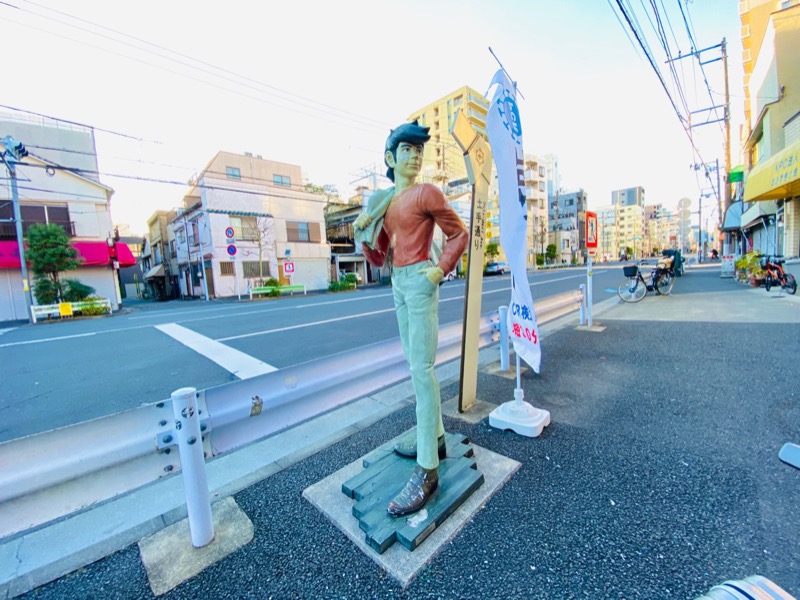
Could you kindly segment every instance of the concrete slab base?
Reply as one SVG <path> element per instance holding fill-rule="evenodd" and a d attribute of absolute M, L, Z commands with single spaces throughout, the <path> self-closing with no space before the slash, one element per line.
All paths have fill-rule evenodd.
<path fill-rule="evenodd" d="M 580 325 L 576 327 L 576 330 L 583 331 L 593 332 L 598 333 L 605 331 L 606 327 L 598 324 L 594 322 L 590 328 L 586 325 Z"/>
<path fill-rule="evenodd" d="M 443 546 L 451 540 L 458 532 L 487 501 L 520 467 L 520 463 L 479 446 L 472 445 L 478 466 L 485 479 L 484 483 L 445 521 L 418 547 L 412 553 L 397 543 L 379 555 L 367 544 L 364 533 L 359 527 L 358 520 L 351 514 L 355 501 L 342 494 L 342 484 L 362 471 L 364 457 L 360 458 L 321 481 L 305 489 L 302 495 L 324 514 L 363 552 L 407 588 L 421 568 L 431 561 Z M 400 439 L 405 433 L 395 439 Z"/>
<path fill-rule="evenodd" d="M 496 363 L 489 366 L 485 369 L 483 371 L 487 374 L 498 376 L 514 381 L 517 376 L 516 366 L 512 365 L 514 361 L 510 358 L 508 362 L 512 363 L 509 369 L 505 370 L 501 369 L 499 361 Z M 527 365 L 521 363 L 520 370 L 520 376 L 531 370 Z M 510 351 L 510 357 L 514 357 L 514 353 Z"/>
<path fill-rule="evenodd" d="M 254 528 L 252 522 L 238 506 L 232 496 L 212 505 L 212 518 L 215 536 L 211 543 L 201 548 L 194 548 L 191 543 L 188 520 L 185 519 L 141 540 L 139 546 L 141 559 L 146 569 L 150 586 L 156 596 L 164 594 L 251 541 L 254 535 Z"/>
<path fill-rule="evenodd" d="M 460 419 L 471 424 L 476 424 L 486 418 L 496 405 L 478 399 L 474 405 L 464 412 L 459 412 L 459 408 L 458 404 L 459 398 L 457 396 L 442 403 L 442 414 L 452 417 Z"/>

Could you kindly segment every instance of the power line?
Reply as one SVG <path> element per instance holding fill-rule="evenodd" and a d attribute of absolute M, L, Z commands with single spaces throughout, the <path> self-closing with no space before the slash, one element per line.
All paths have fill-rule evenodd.
<path fill-rule="evenodd" d="M 47 20 L 123 45 L 213 77 L 254 91 L 259 94 L 270 95 L 281 101 L 289 102 L 347 122 L 363 131 L 389 128 L 386 124 L 300 96 L 237 74 L 222 68 L 210 65 L 214 69 L 230 74 L 239 79 L 256 82 L 259 86 L 270 88 L 299 99 L 299 101 L 280 96 L 273 91 L 261 89 L 247 83 L 157 52 L 66 22 L 5 3 L 5 5 Z M 317 114 L 308 112 L 236 90 L 223 85 L 135 57 L 131 55 L 61 34 L 16 21 L 11 22 L 78 43 L 192 80 L 234 94 L 297 113 L 336 123 Z M 205 65 L 209 64 L 129 35 L 111 30 L 119 34 L 199 63 Z M 47 9 L 105 29 L 111 29 L 52 9 Z M 338 114 L 325 109 L 329 108 L 344 114 Z"/>
<path fill-rule="evenodd" d="M 28 110 L 1 104 L 0 107 L 1 108 L 33 115 L 43 118 L 78 126 L 126 138 L 132 139 L 136 141 L 160 144 L 161 142 L 138 137 L 86 124 L 59 118 Z"/>
<path fill-rule="evenodd" d="M 39 165 L 31 163 L 18 163 L 18 166 L 37 168 L 43 169 L 50 168 L 70 173 L 84 177 L 88 175 L 93 175 L 146 182 L 197 188 L 199 189 L 234 192 L 248 195 L 267 196 L 271 198 L 276 198 L 292 200 L 298 200 L 297 196 L 282 195 L 274 192 L 272 187 L 265 191 L 245 190 L 238 188 L 196 183 L 190 184 L 184 181 L 145 177 L 133 175 L 103 172 L 56 165 Z M 264 182 L 263 185 L 268 185 L 268 180 L 251 178 L 255 181 Z M 308 198 L 303 200 L 318 202 L 325 204 L 325 201 Z M 300 187 L 297 192 L 304 192 Z M 313 192 L 305 192 L 311 194 Z"/>
<path fill-rule="evenodd" d="M 308 102 L 319 105 L 356 118 L 371 122 L 382 127 L 389 127 L 385 123 L 318 101 L 237 73 L 233 71 L 154 43 L 149 41 L 82 18 L 71 14 L 38 4 L 30 0 L 22 0 L 27 3 L 38 7 L 99 28 L 134 40 L 211 68 L 233 76 L 299 99 Z M 49 18 L 30 11 L 25 11 L 40 17 Z M 70 26 L 75 26 L 53 19 L 57 22 Z M 158 56 L 172 60 L 157 53 L 152 53 Z M 88 31 L 95 35 L 102 35 L 95 32 Z M 125 44 L 135 48 L 141 49 L 130 44 Z M 198 69 L 191 65 L 186 65 L 192 68 Z M 109 38 L 120 43 L 126 43 Z M 210 72 L 203 70 L 205 72 L 211 74 Z"/>

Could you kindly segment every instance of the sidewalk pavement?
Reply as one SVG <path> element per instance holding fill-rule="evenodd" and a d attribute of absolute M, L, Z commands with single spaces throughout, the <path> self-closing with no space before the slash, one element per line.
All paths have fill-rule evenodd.
<path fill-rule="evenodd" d="M 578 327 L 575 314 L 542 327 L 542 375 L 524 369 L 520 380 L 527 402 L 551 412 L 552 422 L 537 439 L 493 429 L 481 415 L 460 415 L 446 402 L 447 431 L 465 434 L 475 446 L 480 470 L 482 452 L 519 462 L 519 468 L 445 539 L 428 538 L 415 553 L 428 547 L 429 560 L 408 581 L 400 582 L 374 552 L 354 542 L 303 496 L 307 490 L 413 426 L 415 416 L 408 382 L 351 404 L 291 430 L 208 463 L 209 483 L 216 501 L 230 496 L 253 525 L 253 540 L 165 594 L 164 598 L 645 598 L 697 598 L 719 582 L 761 574 L 800 598 L 800 472 L 777 460 L 784 442 L 800 442 L 800 401 L 794 366 L 800 353 L 800 298 L 753 288 L 719 277 L 719 265 L 694 267 L 677 280 L 671 297 L 648 296 L 638 304 L 617 303 L 611 294 L 595 288 L 595 299 L 610 298 L 595 307 L 593 331 Z M 137 541 L 185 517 L 181 478 L 172 477 L 19 538 L 0 542 L 0 597 L 12 596 L 59 576 L 27 594 L 33 598 L 153 598 Z M 478 397 L 491 407 L 513 399 L 515 375 L 499 371 L 497 347 L 482 351 Z M 458 396 L 458 364 L 439 369 L 443 400 Z M 383 559 L 406 561 L 413 554 L 395 544 Z"/>

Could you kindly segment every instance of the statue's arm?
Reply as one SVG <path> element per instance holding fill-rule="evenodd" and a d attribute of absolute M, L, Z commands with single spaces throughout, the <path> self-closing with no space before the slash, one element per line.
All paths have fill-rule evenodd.
<path fill-rule="evenodd" d="M 374 248 L 370 248 L 367 244 L 362 244 L 362 252 L 370 264 L 377 267 L 382 267 L 385 262 L 389 246 L 389 239 L 385 229 L 381 227 L 381 230 L 376 241 Z"/>
<path fill-rule="evenodd" d="M 469 234 L 465 224 L 447 201 L 443 193 L 432 185 L 432 192 L 428 209 L 437 225 L 441 228 L 446 237 L 446 241 L 439 259 L 439 265 L 444 273 L 448 273 L 455 268 L 469 242 Z"/>

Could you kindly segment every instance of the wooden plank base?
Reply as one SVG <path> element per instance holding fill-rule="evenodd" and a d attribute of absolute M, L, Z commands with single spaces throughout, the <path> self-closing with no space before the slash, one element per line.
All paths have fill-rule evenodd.
<path fill-rule="evenodd" d="M 439 487 L 422 510 L 406 517 L 390 517 L 387 512 L 387 505 L 402 489 L 409 479 L 416 465 L 416 460 L 402 457 L 393 452 L 394 441 L 383 445 L 364 460 L 364 470 L 342 484 L 342 493 L 356 500 L 351 511 L 358 520 L 360 528 L 365 531 L 367 544 L 381 554 L 396 541 L 412 551 L 417 547 L 484 482 L 484 475 L 478 471 L 468 439 L 461 434 L 446 433 L 447 457 L 439 462 Z"/>

